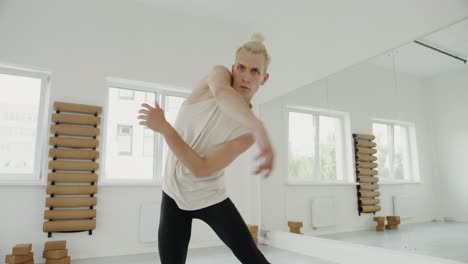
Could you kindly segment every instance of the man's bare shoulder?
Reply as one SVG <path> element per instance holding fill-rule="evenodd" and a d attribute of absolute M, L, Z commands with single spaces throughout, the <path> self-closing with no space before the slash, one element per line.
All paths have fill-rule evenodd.
<path fill-rule="evenodd" d="M 222 65 L 215 65 L 211 70 L 208 76 L 219 75 L 217 76 L 231 77 L 231 71 L 226 67 Z"/>
<path fill-rule="evenodd" d="M 195 85 L 189 97 L 184 101 L 183 105 L 188 105 L 208 100 L 214 97 L 212 93 L 209 88 L 209 82 L 210 78 L 231 78 L 231 72 L 224 66 L 218 65 L 213 67 L 207 75 Z"/>
<path fill-rule="evenodd" d="M 207 100 L 213 97 L 213 96 L 209 89 L 207 79 L 205 78 L 200 81 L 197 84 L 192 90 L 192 92 L 188 98 L 184 101 L 183 105 L 188 105 L 196 103 Z"/>

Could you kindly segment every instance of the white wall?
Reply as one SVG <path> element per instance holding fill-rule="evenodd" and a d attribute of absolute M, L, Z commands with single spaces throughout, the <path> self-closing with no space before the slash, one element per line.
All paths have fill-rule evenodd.
<path fill-rule="evenodd" d="M 145 8 L 129 1 L 122 1 L 110 5 L 110 1 L 79 1 L 0 1 L 0 63 L 51 72 L 50 102 L 62 101 L 105 106 L 106 98 L 106 76 L 184 87 L 189 90 L 213 65 L 222 64 L 228 66 L 232 62 L 237 44 L 249 34 L 231 25 L 215 23 L 188 16 L 180 17 L 165 11 Z M 144 244 L 139 242 L 139 208 L 142 203 L 160 203 L 161 187 L 126 187 L 100 186 L 98 194 L 97 219 L 97 228 L 91 237 L 86 233 L 54 234 L 52 239 L 47 239 L 47 234 L 42 232 L 43 214 L 45 207 L 45 186 L 0 186 L 0 205 L 2 212 L 0 223 L 0 256 L 8 254 L 13 246 L 20 243 L 33 243 L 36 261 L 42 261 L 41 254 L 45 240 L 66 239 L 71 259 L 158 251 L 156 243 Z M 253 148 L 228 168 L 226 178 L 229 193 L 246 221 L 253 224 L 258 223 L 258 203 L 251 203 L 257 193 L 256 180 L 250 174 Z M 190 247 L 208 246 L 222 243 L 205 224 L 195 222 Z M 206 45 L 207 38 L 216 42 Z M 156 227 L 148 232 L 158 231 Z"/>
<path fill-rule="evenodd" d="M 193 16 L 188 13 L 181 17 L 169 9 L 161 10 L 138 4 L 142 1 L 71 1 L 49 0 L 45 1 L 3 0 L 0 4 L 0 64 L 21 66 L 50 72 L 52 78 L 51 101 L 66 101 L 87 104 L 104 105 L 106 100 L 105 77 L 116 77 L 190 88 L 212 65 L 221 64 L 228 66 L 232 61 L 235 49 L 251 32 L 251 28 Z M 98 228 L 91 237 L 84 233 L 54 235 L 54 239 L 67 239 L 72 259 L 79 258 L 155 251 L 157 244 L 142 244 L 138 242 L 138 220 L 137 211 L 141 203 L 152 202 L 159 203 L 160 187 L 100 187 L 98 198 Z M 42 230 L 45 190 L 45 186 L 0 186 L 0 204 L 5 212 L 0 224 L 0 255 L 5 255 L 14 244 L 32 242 L 35 252 L 41 252 L 43 244 L 47 239 Z M 383 33 L 386 37 L 377 45 L 351 45 L 349 49 L 361 48 L 360 53 L 341 52 L 349 56 L 336 65 L 328 60 L 329 55 L 336 52 L 336 46 L 330 46 L 328 54 L 321 51 L 323 41 L 315 43 L 315 39 L 330 40 L 330 33 L 342 31 L 341 23 L 332 23 L 332 30 L 324 30 L 321 21 L 328 21 L 328 17 L 314 16 L 320 23 L 312 23 L 320 28 L 313 32 L 308 42 L 301 42 L 302 47 L 314 42 L 318 49 L 310 49 L 329 66 L 321 70 L 316 66 L 318 74 L 313 79 L 384 51 L 415 36 L 419 36 L 460 19 L 467 14 L 464 1 L 454 1 L 452 6 L 444 5 L 447 9 L 429 24 L 423 19 L 406 32 L 407 23 L 401 23 L 398 35 Z M 256 213 L 260 205 L 252 202 L 258 190 L 255 185 L 259 179 L 249 176 L 252 152 L 238 159 L 227 172 L 228 189 L 242 214 L 250 224 L 258 222 L 260 216 Z M 281 172 L 277 169 L 262 187 L 265 192 L 262 201 L 266 208 L 262 215 L 268 227 L 284 226 L 282 192 L 289 198 L 297 190 L 326 192 L 328 187 L 282 187 L 280 179 Z M 272 50 L 277 50 L 272 69 L 284 73 L 283 77 L 276 75 L 278 89 L 283 89 L 290 79 L 302 83 L 310 78 L 296 78 L 297 72 L 290 67 L 290 61 L 300 57 L 290 57 L 291 43 L 289 36 L 304 35 L 289 30 L 288 26 L 300 21 L 291 20 L 274 34 Z M 191 246 L 199 246 L 220 242 L 207 228 L 196 224 Z M 351 217 L 351 222 L 339 226 L 362 226 L 369 221 L 353 217 L 355 211 L 354 202 L 338 204 L 346 217 Z M 365 119 L 358 117 L 352 120 L 357 132 L 367 132 L 370 128 Z M 333 187 L 343 200 L 355 192 L 352 186 Z M 399 189 L 422 191 L 422 185 L 414 186 L 387 186 L 389 190 Z M 410 8 L 404 8 L 406 21 L 413 19 L 417 4 Z M 262 111 L 278 112 L 278 101 L 266 104 Z M 361 35 L 377 34 L 376 26 L 361 31 Z M 331 5 L 326 10 L 316 9 L 317 14 L 325 14 L 334 10 Z M 381 24 L 391 27 L 393 19 L 382 20 Z M 282 136 L 273 134 L 276 146 Z M 419 17 L 430 15 L 431 11 L 423 11 Z M 368 21 L 358 21 L 360 25 L 368 25 Z M 288 202 L 287 209 L 290 213 L 292 205 Z M 339 37 L 334 43 L 339 43 L 343 38 Z M 390 39 L 394 40 L 393 45 L 386 42 Z M 357 11 L 354 5 L 349 8 Z M 317 36 L 320 31 L 325 35 Z M 268 121 L 276 120 L 276 116 Z"/>
<path fill-rule="evenodd" d="M 311 234 L 322 234 L 332 232 L 341 232 L 372 228 L 375 224 L 372 220 L 373 214 L 363 214 L 358 217 L 356 185 L 312 185 L 302 186 L 285 185 L 285 180 L 287 176 L 287 153 L 283 152 L 285 142 L 284 138 L 285 128 L 282 119 L 282 106 L 289 104 L 309 106 L 341 111 L 350 113 L 351 133 L 372 133 L 371 118 L 378 118 L 414 122 L 417 136 L 417 142 L 419 157 L 421 183 L 415 184 L 381 185 L 379 189 L 382 209 L 377 215 L 393 215 L 392 200 L 393 195 L 414 197 L 412 202 L 418 205 L 414 209 L 411 221 L 419 221 L 430 220 L 435 214 L 433 190 L 432 156 L 433 150 L 426 120 L 425 109 L 424 89 L 420 80 L 398 73 L 398 92 L 395 88 L 394 83 L 393 72 L 368 63 L 364 63 L 333 75 L 328 80 L 328 105 L 326 98 L 325 82 L 317 82 L 299 89 L 277 100 L 261 105 L 261 116 L 265 120 L 274 143 L 277 155 L 276 164 L 277 168 L 269 179 L 262 184 L 262 225 L 269 230 L 288 230 L 287 221 L 304 221 L 303 232 Z M 336 227 L 332 228 L 320 228 L 312 231 L 310 205 L 312 198 L 320 196 L 335 196 Z M 347 136 L 351 141 L 351 135 Z"/>
<path fill-rule="evenodd" d="M 451 217 L 458 221 L 468 221 L 468 194 L 465 187 L 468 186 L 468 166 L 466 160 L 468 156 L 468 70 L 466 66 L 462 70 L 446 73 L 432 78 L 425 81 L 431 106 L 428 110 L 429 114 L 433 117 L 433 130 L 435 135 L 437 150 L 434 154 L 437 167 L 439 193 L 438 198 L 440 206 L 440 215 L 446 217 Z"/>

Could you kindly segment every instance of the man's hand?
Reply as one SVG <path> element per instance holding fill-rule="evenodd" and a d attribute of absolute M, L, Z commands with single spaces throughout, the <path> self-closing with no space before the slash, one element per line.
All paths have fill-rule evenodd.
<path fill-rule="evenodd" d="M 260 121 L 259 124 L 253 128 L 253 132 L 256 141 L 260 149 L 260 153 L 255 160 L 262 160 L 261 163 L 254 173 L 258 175 L 264 171 L 266 172 L 265 177 L 268 177 L 273 167 L 274 155 L 270 140 L 267 134 L 266 130 Z"/>
<path fill-rule="evenodd" d="M 138 116 L 138 119 L 143 120 L 138 123 L 141 125 L 143 125 L 153 130 L 162 134 L 163 134 L 167 131 L 168 125 L 170 128 L 170 125 L 165 118 L 164 114 L 164 110 L 160 108 L 158 104 L 156 102 L 154 108 L 149 105 L 145 103 L 140 106 L 144 107 L 137 113 L 143 114 Z"/>

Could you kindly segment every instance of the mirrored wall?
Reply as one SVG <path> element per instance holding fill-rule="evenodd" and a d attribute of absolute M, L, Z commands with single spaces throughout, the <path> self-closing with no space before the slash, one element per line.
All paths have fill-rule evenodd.
<path fill-rule="evenodd" d="M 268 231 L 276 230 L 289 231 L 288 222 L 302 222 L 301 232 L 305 236 L 314 236 L 468 262 L 468 256 L 465 252 L 468 239 L 460 234 L 468 234 L 468 192 L 464 191 L 468 184 L 467 166 L 468 148 L 468 68 L 466 61 L 468 57 L 468 20 L 464 20 L 354 66 L 348 68 L 261 105 L 261 116 L 267 126 L 277 153 L 275 170 L 270 177 L 261 183 L 261 216 L 262 228 Z M 377 167 L 368 169 L 379 172 L 374 176 L 379 179 L 370 198 L 378 200 L 374 214 L 362 212 L 362 204 L 359 199 L 364 195 L 358 187 L 357 153 L 353 134 L 372 135 Z M 375 217 L 400 216 L 400 221 L 381 231 L 376 231 Z"/>

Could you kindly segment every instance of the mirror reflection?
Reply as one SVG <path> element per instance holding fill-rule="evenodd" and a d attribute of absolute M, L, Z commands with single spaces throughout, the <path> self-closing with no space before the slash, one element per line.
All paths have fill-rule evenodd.
<path fill-rule="evenodd" d="M 468 20 L 464 20 L 354 66 L 348 68 L 261 105 L 262 118 L 267 124 L 274 143 L 278 148 L 277 168 L 273 177 L 261 184 L 262 207 L 261 212 L 262 227 L 266 230 L 299 233 L 310 236 L 462 261 L 468 261 L 465 251 L 468 241 L 461 235 L 468 232 L 467 216 L 466 173 L 464 168 L 468 138 L 468 122 L 466 118 L 468 97 L 468 69 L 465 62 L 468 57 Z M 364 152 L 366 147 L 375 152 Z"/>

